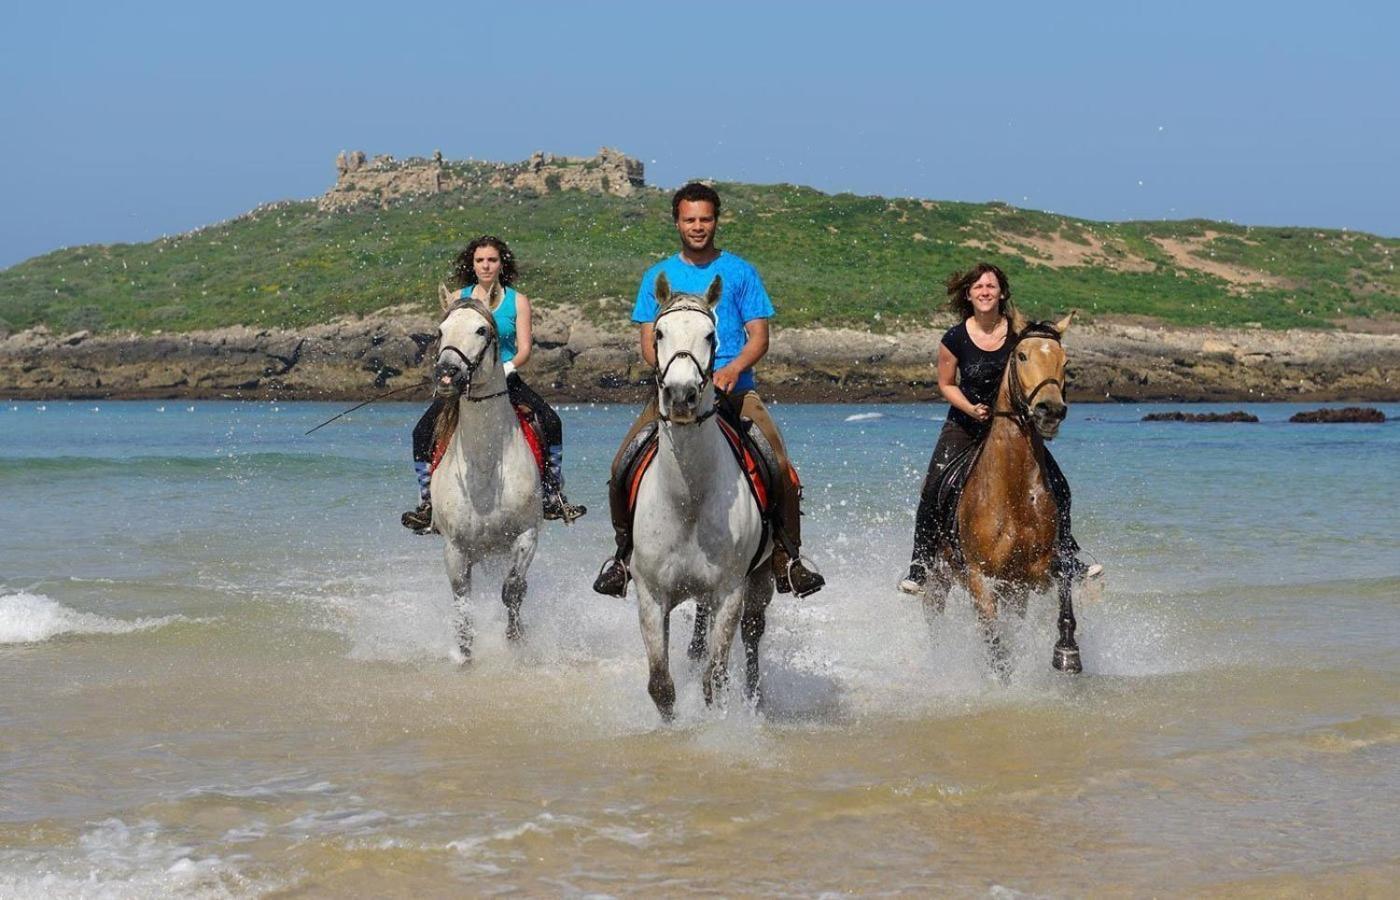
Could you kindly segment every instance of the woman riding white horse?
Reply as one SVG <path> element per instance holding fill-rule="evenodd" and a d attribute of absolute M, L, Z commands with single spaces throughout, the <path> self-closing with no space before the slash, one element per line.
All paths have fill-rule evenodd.
<path fill-rule="evenodd" d="M 510 401 L 500 351 L 500 341 L 492 311 L 475 298 L 454 299 L 443 285 L 439 289 L 444 316 L 439 328 L 439 350 L 434 371 L 436 393 L 446 402 L 437 423 L 437 445 L 447 438 L 446 449 L 431 474 L 432 527 L 443 535 L 446 567 L 455 605 L 457 642 L 464 659 L 470 659 L 473 632 L 468 612 L 472 567 L 490 555 L 507 554 L 508 566 L 501 593 L 508 612 L 507 638 L 521 638 L 520 607 L 526 592 L 526 574 L 535 554 L 542 511 L 540 471 Z"/>
<path fill-rule="evenodd" d="M 707 704 L 726 683 L 729 650 L 742 616 L 749 694 L 758 690 L 757 650 L 774 584 L 769 566 L 762 564 L 771 552 L 761 513 L 715 415 L 714 359 L 716 350 L 714 306 L 721 297 L 722 280 L 715 278 L 704 298 L 690 294 L 672 294 L 664 274 L 657 279 L 655 291 L 660 310 L 655 323 L 659 422 L 657 455 L 637 487 L 631 571 L 637 586 L 640 624 L 650 666 L 648 690 L 663 718 L 672 717 L 676 690 L 669 671 L 669 613 L 684 600 L 693 598 L 710 620 L 703 687 Z"/>

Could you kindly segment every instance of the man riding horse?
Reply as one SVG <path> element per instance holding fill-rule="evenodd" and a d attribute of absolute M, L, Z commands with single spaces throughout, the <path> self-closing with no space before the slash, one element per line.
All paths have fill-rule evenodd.
<path fill-rule="evenodd" d="M 641 355 L 650 366 L 656 367 L 655 319 L 659 310 L 655 293 L 656 278 L 663 273 L 677 292 L 702 294 L 718 275 L 722 281 L 722 295 L 714 312 L 717 318 L 714 383 L 727 405 L 756 426 L 774 452 L 778 470 L 773 481 L 774 545 L 772 564 L 778 592 L 806 596 L 821 589 L 825 579 L 806 565 L 800 555 L 800 488 L 787 456 L 784 441 L 755 388 L 753 366 L 766 354 L 769 344 L 768 319 L 774 315 L 773 305 L 756 268 L 739 256 L 714 246 L 721 203 L 718 193 L 707 185 L 692 182 L 673 194 L 673 217 L 681 242 L 680 252 L 651 267 L 643 276 L 631 319 L 638 324 Z M 628 433 L 612 465 L 609 492 L 610 511 L 617 544 L 616 554 L 605 563 L 594 584 L 594 591 L 611 596 L 625 597 L 629 575 L 627 566 L 632 547 L 631 522 L 624 472 L 635 438 L 657 420 L 657 404 L 654 394 Z"/>

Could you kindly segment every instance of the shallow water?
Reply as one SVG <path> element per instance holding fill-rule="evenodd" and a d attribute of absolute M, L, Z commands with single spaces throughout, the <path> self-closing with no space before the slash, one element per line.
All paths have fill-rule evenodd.
<path fill-rule="evenodd" d="M 454 665 L 438 539 L 409 536 L 396 522 L 414 496 L 406 441 L 417 407 L 373 406 L 306 438 L 335 405 L 160 402 L 6 403 L 0 416 L 0 896 L 306 895 L 926 893 L 980 895 L 1389 893 L 1400 874 L 1393 824 L 1400 785 L 1400 465 L 1400 425 L 1289 426 L 1290 405 L 1253 405 L 1261 425 L 1141 424 L 1146 407 L 1077 405 L 1054 448 L 1074 486 L 1078 538 L 1111 571 L 1101 600 L 1078 605 L 1086 675 L 1070 680 L 1049 670 L 1055 605 L 1040 597 L 1015 633 L 1012 683 L 989 679 L 969 604 L 958 594 L 931 631 L 915 604 L 892 591 L 907 558 L 914 503 L 943 406 L 776 406 L 807 485 L 807 544 L 831 586 L 809 599 L 776 598 L 764 647 L 764 705 L 707 711 L 682 649 L 690 607 L 677 612 L 678 724 L 662 727 L 645 691 L 645 665 L 633 604 L 592 595 L 588 584 L 610 545 L 603 488 L 606 465 L 632 410 L 565 406 L 571 496 L 592 511 L 572 529 L 549 525 L 530 576 L 524 645 L 507 646 L 495 577 L 477 578 L 477 658 L 467 671 Z"/>

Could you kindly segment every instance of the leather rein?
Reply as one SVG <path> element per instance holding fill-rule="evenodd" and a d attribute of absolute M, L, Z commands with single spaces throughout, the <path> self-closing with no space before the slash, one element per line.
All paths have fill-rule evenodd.
<path fill-rule="evenodd" d="M 701 377 L 699 390 L 703 391 L 713 378 L 715 358 L 715 339 L 714 328 L 718 320 L 713 311 L 707 306 L 684 303 L 677 304 L 673 303 L 657 315 L 654 323 L 659 323 L 663 317 L 674 312 L 695 312 L 704 314 L 709 318 L 712 329 L 710 334 L 711 354 L 707 365 L 702 365 L 694 355 L 685 350 L 678 351 L 667 360 L 666 365 L 655 370 L 654 379 L 658 391 L 662 389 L 669 369 L 676 361 L 683 358 L 687 359 L 695 366 Z M 670 417 L 662 414 L 658 403 L 657 417 L 668 424 L 689 425 L 697 425 L 714 416 L 717 410 L 717 404 L 712 402 L 710 408 L 696 417 L 693 421 L 674 423 Z M 658 341 L 653 331 L 653 354 L 657 354 Z"/>
<path fill-rule="evenodd" d="M 455 311 L 463 309 L 470 309 L 484 316 L 488 324 L 489 334 L 486 342 L 474 359 L 470 359 L 458 348 L 452 345 L 441 345 L 439 355 L 450 351 L 456 354 L 462 362 L 467 378 L 466 390 L 459 395 L 470 402 L 479 402 L 501 396 L 508 393 L 507 389 L 484 395 L 471 396 L 472 380 L 483 361 L 488 350 L 493 350 L 493 364 L 499 353 L 499 333 L 492 313 L 482 302 L 473 298 L 461 298 L 448 307 L 443 317 L 443 321 Z M 443 375 L 440 362 L 435 368 L 435 381 Z"/>

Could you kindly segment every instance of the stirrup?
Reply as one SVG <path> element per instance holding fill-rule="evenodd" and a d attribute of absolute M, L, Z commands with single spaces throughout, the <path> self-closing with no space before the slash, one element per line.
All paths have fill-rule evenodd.
<path fill-rule="evenodd" d="M 432 521 L 432 506 L 430 501 L 423 501 L 416 509 L 403 513 L 401 517 L 401 524 L 415 533 L 421 535 L 431 534 L 435 532 Z"/>
<path fill-rule="evenodd" d="M 617 556 L 612 556 L 601 567 L 592 587 L 595 592 L 608 596 L 626 598 L 627 587 L 632 579 L 631 573 L 626 563 Z M 614 565 L 622 571 L 622 580 L 619 587 L 615 579 L 605 579 L 612 574 Z"/>
<path fill-rule="evenodd" d="M 805 562 L 812 562 L 800 554 L 796 557 L 789 557 L 784 571 L 775 586 L 779 593 L 791 593 L 798 598 L 804 598 L 821 590 L 825 585 L 825 578 L 812 566 L 803 565 L 801 570 L 814 579 L 799 590 L 793 579 L 794 568 Z"/>
<path fill-rule="evenodd" d="M 571 505 L 560 492 L 544 496 L 542 503 L 542 515 L 545 520 L 562 521 L 569 526 L 572 522 L 587 513 L 587 507 L 583 505 Z"/>

